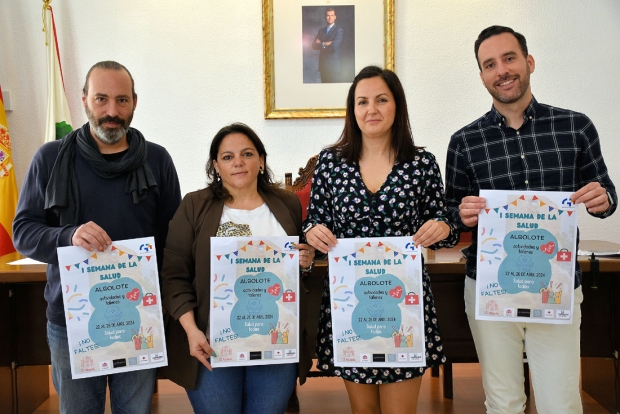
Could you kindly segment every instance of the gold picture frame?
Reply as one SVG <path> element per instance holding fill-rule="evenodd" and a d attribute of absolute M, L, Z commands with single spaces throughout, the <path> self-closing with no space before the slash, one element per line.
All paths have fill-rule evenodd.
<path fill-rule="evenodd" d="M 349 4 L 332 5 L 330 0 L 263 0 L 263 37 L 264 59 L 265 119 L 316 118 L 331 118 L 344 117 L 346 96 L 354 75 L 365 66 L 374 64 L 394 71 L 394 0 L 349 0 Z M 339 12 L 337 18 L 348 24 L 354 34 L 347 39 L 350 45 L 349 52 L 353 57 L 347 67 L 349 71 L 336 83 L 321 83 L 316 77 L 322 78 L 317 68 L 320 50 L 314 51 L 312 45 L 319 36 L 320 26 L 326 26 L 325 20 L 319 25 L 316 13 L 327 15 L 326 10 L 331 7 Z"/>

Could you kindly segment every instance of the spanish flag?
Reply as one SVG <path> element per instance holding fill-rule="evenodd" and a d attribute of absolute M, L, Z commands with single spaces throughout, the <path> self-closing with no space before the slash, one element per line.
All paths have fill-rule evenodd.
<path fill-rule="evenodd" d="M 11 154 L 11 146 L 7 120 L 2 95 L 2 90 L 0 86 L 0 257 L 16 251 L 13 245 L 12 238 L 12 224 L 15 214 L 18 195 L 16 181 Z"/>
<path fill-rule="evenodd" d="M 65 93 L 60 56 L 57 39 L 57 35 L 52 8 L 48 3 L 43 5 L 45 17 L 45 24 L 47 55 L 48 91 L 48 101 L 45 142 L 61 139 L 73 130 L 69 108 Z"/>

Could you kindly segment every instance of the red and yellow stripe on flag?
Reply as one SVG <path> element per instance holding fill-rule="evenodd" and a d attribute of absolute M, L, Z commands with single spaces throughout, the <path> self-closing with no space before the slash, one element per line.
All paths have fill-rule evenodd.
<path fill-rule="evenodd" d="M 12 238 L 12 224 L 15 214 L 18 195 L 13 163 L 11 153 L 11 146 L 7 120 L 2 95 L 2 91 L 0 86 L 0 257 L 16 251 L 13 245 Z"/>
<path fill-rule="evenodd" d="M 60 54 L 58 46 L 56 29 L 52 7 L 44 3 L 46 40 L 47 54 L 48 94 L 48 101 L 45 142 L 61 139 L 73 130 L 70 112 L 65 93 Z"/>

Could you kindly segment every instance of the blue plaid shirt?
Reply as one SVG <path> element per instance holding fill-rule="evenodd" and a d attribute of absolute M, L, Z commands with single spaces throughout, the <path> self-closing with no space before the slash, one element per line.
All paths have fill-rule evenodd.
<path fill-rule="evenodd" d="M 617 195 L 602 156 L 598 134 L 591 120 L 584 114 L 540 104 L 534 98 L 523 114 L 524 124 L 517 130 L 506 126 L 505 119 L 494 107 L 482 117 L 458 131 L 451 138 L 447 154 L 446 177 L 446 194 L 449 216 L 461 231 L 473 231 L 472 243 L 467 252 L 466 275 L 476 279 L 477 227 L 470 228 L 462 224 L 458 207 L 464 197 L 471 195 L 478 196 L 480 189 L 505 190 L 562 191 L 574 192 L 590 182 L 599 182 L 607 191 L 613 202 L 611 208 L 603 214 L 590 214 L 602 218 L 612 215 L 617 205 Z M 581 284 L 582 271 L 576 261 L 575 287 Z"/>

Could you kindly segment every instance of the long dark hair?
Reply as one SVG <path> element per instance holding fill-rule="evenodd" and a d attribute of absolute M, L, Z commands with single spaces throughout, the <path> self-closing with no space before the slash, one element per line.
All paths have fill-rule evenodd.
<path fill-rule="evenodd" d="M 224 186 L 222 181 L 217 179 L 217 174 L 213 162 L 216 161 L 220 146 L 223 140 L 230 134 L 239 133 L 244 135 L 252 142 L 258 153 L 258 155 L 263 157 L 264 163 L 264 172 L 258 174 L 258 189 L 268 193 L 273 193 L 276 188 L 279 188 L 280 184 L 273 181 L 273 174 L 267 164 L 267 154 L 264 145 L 256 133 L 248 126 L 242 123 L 233 123 L 222 128 L 217 132 L 212 141 L 209 152 L 209 158 L 206 165 L 206 171 L 208 179 L 208 183 L 207 188 L 211 189 L 216 197 L 231 202 L 233 198 Z"/>
<path fill-rule="evenodd" d="M 396 161 L 401 162 L 413 159 L 417 148 L 414 143 L 409 120 L 406 100 L 403 88 L 397 76 L 393 71 L 375 66 L 367 66 L 357 74 L 349 90 L 347 98 L 345 124 L 343 131 L 338 141 L 328 148 L 336 151 L 340 156 L 345 158 L 349 161 L 359 162 L 362 154 L 362 137 L 361 130 L 356 120 L 354 111 L 355 107 L 355 94 L 356 86 L 361 80 L 376 77 L 380 77 L 385 81 L 394 97 L 396 109 L 394 123 L 391 130 L 391 145 Z"/>

